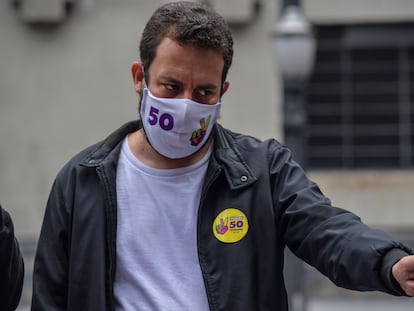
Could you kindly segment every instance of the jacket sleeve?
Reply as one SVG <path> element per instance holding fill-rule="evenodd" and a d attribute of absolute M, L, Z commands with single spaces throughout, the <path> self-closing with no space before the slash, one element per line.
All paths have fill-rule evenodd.
<path fill-rule="evenodd" d="M 51 311 L 66 310 L 67 292 L 67 275 L 68 236 L 68 228 L 69 214 L 65 207 L 65 203 L 63 199 L 62 188 L 56 180 L 53 186 L 47 203 L 35 257 L 33 272 L 33 282 L 32 311 L 46 310 Z"/>
<path fill-rule="evenodd" d="M 24 264 L 17 239 L 15 238 L 13 224 L 12 220 L 9 214 L 0 206 L 0 301 L 1 309 L 7 311 L 16 309 L 21 297 L 24 273 Z"/>
<path fill-rule="evenodd" d="M 330 200 L 322 193 L 317 184 L 308 179 L 303 170 L 290 156 L 290 151 L 281 147 L 274 155 L 276 155 L 272 164 L 272 170 L 276 181 L 273 187 L 275 195 L 274 201 L 280 230 L 286 244 L 296 255 L 321 272 L 337 285 L 345 288 L 362 291 L 369 291 L 376 290 L 396 295 L 401 295 L 401 291 L 396 289 L 389 279 L 383 277 L 383 259 L 392 249 L 399 249 L 404 253 L 411 254 L 412 250 L 383 232 L 372 228 L 364 224 L 358 216 L 346 210 L 332 206 Z"/>

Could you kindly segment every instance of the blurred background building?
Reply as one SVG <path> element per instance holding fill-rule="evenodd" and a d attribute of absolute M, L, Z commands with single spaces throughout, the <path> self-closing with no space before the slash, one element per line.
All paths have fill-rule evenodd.
<path fill-rule="evenodd" d="M 264 139 L 274 137 L 290 146 L 309 173 L 335 205 L 354 211 L 369 225 L 385 230 L 413 245 L 414 237 L 414 62 L 414 0 L 306 0 L 299 1 L 265 0 L 209 0 L 211 4 L 230 22 L 235 41 L 234 63 L 229 73 L 230 88 L 223 99 L 221 123 L 226 127 Z M 31 276 L 34 252 L 49 191 L 57 172 L 69 158 L 83 148 L 101 139 L 123 123 L 137 117 L 137 98 L 134 92 L 130 71 L 130 64 L 138 58 L 138 42 L 144 25 L 155 8 L 165 1 L 123 0 L 4 0 L 0 5 L 0 202 L 11 214 L 15 223 L 15 230 L 26 259 L 26 273 L 25 286 L 20 309 L 26 311 L 31 295 Z M 292 311 L 348 310 L 352 304 L 353 310 L 412 310 L 413 302 L 376 293 L 359 293 L 338 289 L 311 268 L 302 266 L 301 273 L 287 272 L 291 281 Z M 281 21 L 287 7 L 297 5 L 309 24 L 315 48 L 309 73 L 293 83 L 282 73 L 286 66 L 273 51 L 275 32 L 281 32 Z"/>

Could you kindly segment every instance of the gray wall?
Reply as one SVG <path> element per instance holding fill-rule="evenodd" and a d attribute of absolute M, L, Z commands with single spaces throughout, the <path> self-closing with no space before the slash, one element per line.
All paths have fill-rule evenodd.
<path fill-rule="evenodd" d="M 321 24 L 342 23 L 360 23 L 383 22 L 414 21 L 414 2 L 411 0 L 301 0 L 304 6 L 308 16 L 313 22 Z"/>

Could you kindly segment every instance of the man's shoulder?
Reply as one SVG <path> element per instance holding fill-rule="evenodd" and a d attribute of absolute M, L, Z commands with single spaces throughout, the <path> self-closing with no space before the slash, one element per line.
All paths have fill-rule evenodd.
<path fill-rule="evenodd" d="M 88 160 L 92 154 L 93 154 L 98 150 L 101 148 L 104 143 L 104 140 L 102 140 L 86 147 L 80 151 L 70 157 L 63 166 L 62 166 L 57 175 L 57 179 L 61 178 L 65 178 L 66 179 L 69 174 L 80 168 L 86 166 L 84 165 L 88 163 Z"/>

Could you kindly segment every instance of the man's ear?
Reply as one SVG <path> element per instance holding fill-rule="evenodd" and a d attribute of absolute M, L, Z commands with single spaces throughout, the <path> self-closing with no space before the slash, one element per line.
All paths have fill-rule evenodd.
<path fill-rule="evenodd" d="M 134 62 L 131 67 L 131 71 L 134 85 L 135 92 L 140 95 L 142 94 L 144 87 L 144 78 L 143 67 L 141 62 Z"/>
<path fill-rule="evenodd" d="M 224 81 L 223 85 L 222 86 L 222 91 L 220 96 L 221 98 L 228 89 L 230 85 L 230 82 L 228 81 Z"/>

